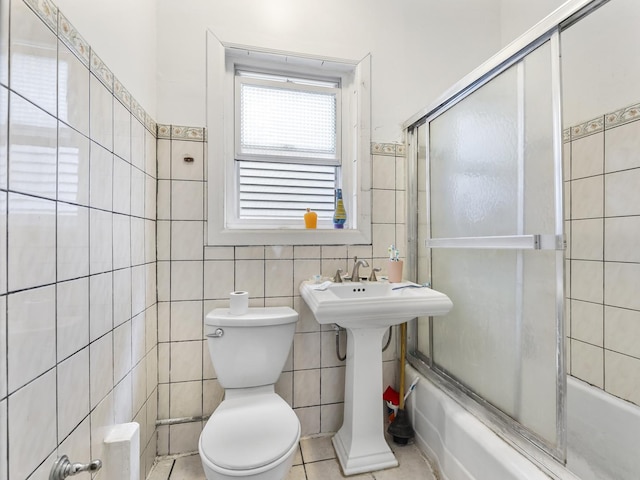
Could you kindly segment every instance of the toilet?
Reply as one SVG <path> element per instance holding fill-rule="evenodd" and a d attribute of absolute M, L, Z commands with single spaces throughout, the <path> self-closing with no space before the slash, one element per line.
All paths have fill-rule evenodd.
<path fill-rule="evenodd" d="M 276 393 L 274 386 L 280 375 L 289 354 L 298 318 L 298 313 L 288 307 L 269 307 L 265 308 L 250 308 L 242 315 L 231 315 L 228 308 L 217 308 L 205 316 L 205 333 L 212 361 L 219 383 L 225 390 L 225 397 L 208 420 L 199 438 L 199 453 L 207 480 L 224 480 L 246 478 L 254 480 L 282 480 L 286 478 L 292 465 L 300 437 L 300 423 L 292 408 Z"/>

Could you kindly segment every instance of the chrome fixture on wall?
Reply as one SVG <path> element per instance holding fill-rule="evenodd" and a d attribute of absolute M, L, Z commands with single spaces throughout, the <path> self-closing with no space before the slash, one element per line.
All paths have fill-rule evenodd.
<path fill-rule="evenodd" d="M 101 469 L 102 465 L 102 461 L 98 459 L 94 460 L 87 464 L 75 463 L 71 463 L 66 455 L 61 455 L 55 462 L 52 468 L 49 476 L 49 480 L 63 480 L 69 476 L 72 476 L 82 472 L 95 472 Z"/>

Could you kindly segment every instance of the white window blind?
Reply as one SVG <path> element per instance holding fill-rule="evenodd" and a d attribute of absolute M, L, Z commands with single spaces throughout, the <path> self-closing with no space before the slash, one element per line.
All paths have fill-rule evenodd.
<path fill-rule="evenodd" d="M 308 163 L 340 165 L 339 107 L 340 93 L 338 82 L 325 82 L 286 77 L 237 72 L 237 100 L 236 159 L 294 163 Z"/>
<path fill-rule="evenodd" d="M 318 213 L 319 221 L 332 219 L 334 204 L 334 189 L 336 185 L 336 167 L 332 166 L 243 161 L 238 161 L 238 166 L 240 183 L 239 188 L 239 219 L 280 220 L 290 219 L 299 223 L 307 207 Z"/>

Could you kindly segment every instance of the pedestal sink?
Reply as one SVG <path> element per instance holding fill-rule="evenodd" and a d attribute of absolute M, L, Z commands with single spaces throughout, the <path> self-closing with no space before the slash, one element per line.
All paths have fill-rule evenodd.
<path fill-rule="evenodd" d="M 337 324 L 347 329 L 347 347 L 344 416 L 343 425 L 332 439 L 335 450 L 345 475 L 374 471 L 397 466 L 398 462 L 385 440 L 382 408 L 382 355 L 381 348 L 382 338 L 389 326 L 400 324 L 419 316 L 445 315 L 452 307 L 450 299 L 442 293 L 410 283 L 364 282 L 330 283 L 316 284 L 304 281 L 300 286 L 301 295 L 320 324 Z"/>

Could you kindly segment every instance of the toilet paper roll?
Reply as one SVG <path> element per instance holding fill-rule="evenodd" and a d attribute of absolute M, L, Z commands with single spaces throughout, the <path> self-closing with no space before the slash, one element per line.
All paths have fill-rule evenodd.
<path fill-rule="evenodd" d="M 230 303 L 229 314 L 234 315 L 242 315 L 247 313 L 248 307 L 249 294 L 245 291 L 235 291 L 230 293 Z"/>

